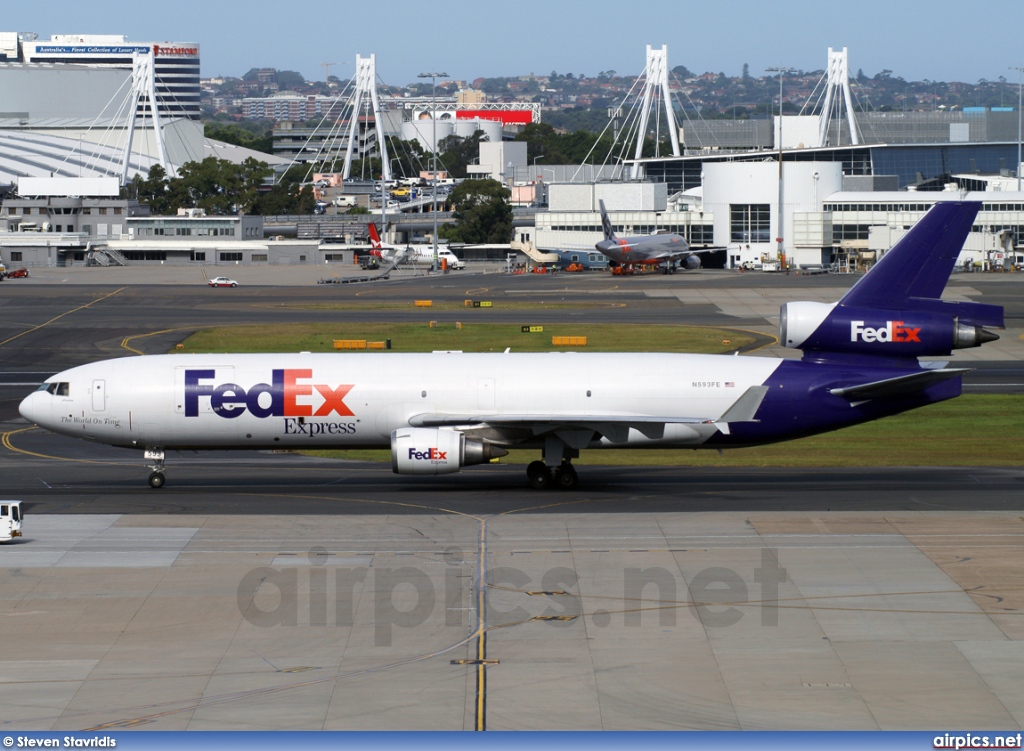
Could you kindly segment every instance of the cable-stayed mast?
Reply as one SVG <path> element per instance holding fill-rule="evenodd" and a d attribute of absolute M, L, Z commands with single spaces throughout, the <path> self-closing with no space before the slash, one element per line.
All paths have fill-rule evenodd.
<path fill-rule="evenodd" d="M 642 156 L 651 111 L 656 106 L 655 101 L 659 96 L 664 105 L 666 117 L 666 123 L 670 136 L 673 156 L 680 156 L 680 149 L 677 124 L 673 110 L 669 87 L 668 74 L 667 45 L 663 45 L 660 50 L 653 49 L 651 45 L 646 45 L 646 64 L 644 74 L 645 81 L 640 112 L 640 119 L 637 131 L 634 159 L 639 160 Z M 634 166 L 633 177 L 638 177 L 639 167 Z"/>
<path fill-rule="evenodd" d="M 390 162 L 387 155 L 384 133 L 384 126 L 376 84 L 375 55 L 371 54 L 368 59 L 356 55 L 355 90 L 353 95 L 348 138 L 343 170 L 343 179 L 349 179 L 355 141 L 358 130 L 359 114 L 363 106 L 364 98 L 369 100 L 375 122 L 375 126 L 382 164 L 382 178 L 386 181 L 391 179 Z"/>
<path fill-rule="evenodd" d="M 122 186 L 127 183 L 132 144 L 139 106 L 147 100 L 160 162 L 168 177 L 174 177 L 174 171 L 168 160 L 159 117 L 155 86 L 154 54 L 151 48 L 148 53 L 133 53 L 132 87 L 128 95 L 129 116 L 126 134 L 126 140 L 122 157 L 120 180 Z"/>
<path fill-rule="evenodd" d="M 852 103 L 852 97 L 849 80 L 848 51 L 845 46 L 840 53 L 829 47 L 828 52 L 828 61 L 825 99 L 819 117 L 819 135 L 817 147 L 827 146 L 829 128 L 832 122 L 834 103 L 836 111 L 836 120 L 841 119 L 840 112 L 841 106 L 839 97 L 841 96 L 845 107 L 852 145 L 859 145 L 860 141 Z"/>

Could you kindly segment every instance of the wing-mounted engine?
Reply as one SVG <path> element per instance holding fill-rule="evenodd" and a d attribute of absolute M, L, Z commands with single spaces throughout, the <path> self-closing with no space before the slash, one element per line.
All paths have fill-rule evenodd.
<path fill-rule="evenodd" d="M 465 466 L 485 463 L 496 457 L 507 455 L 506 450 L 482 441 L 467 438 L 464 433 L 454 430 L 427 428 L 405 428 L 393 431 L 391 437 L 392 463 L 393 472 L 397 474 L 432 475 L 453 473 Z"/>

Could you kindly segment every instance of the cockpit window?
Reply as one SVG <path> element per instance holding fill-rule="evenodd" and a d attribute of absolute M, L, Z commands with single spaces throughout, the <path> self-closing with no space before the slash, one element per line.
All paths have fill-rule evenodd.
<path fill-rule="evenodd" d="M 69 382 L 46 382 L 41 384 L 37 389 L 37 391 L 45 391 L 51 394 L 61 396 L 69 396 Z"/>

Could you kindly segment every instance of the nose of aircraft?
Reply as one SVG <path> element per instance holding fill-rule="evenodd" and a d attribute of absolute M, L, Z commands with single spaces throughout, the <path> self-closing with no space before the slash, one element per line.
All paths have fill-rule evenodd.
<path fill-rule="evenodd" d="M 44 425 L 48 422 L 49 410 L 44 409 L 44 399 L 48 407 L 51 394 L 36 391 L 30 394 L 22 400 L 19 406 L 19 413 L 26 419 L 39 425 Z"/>

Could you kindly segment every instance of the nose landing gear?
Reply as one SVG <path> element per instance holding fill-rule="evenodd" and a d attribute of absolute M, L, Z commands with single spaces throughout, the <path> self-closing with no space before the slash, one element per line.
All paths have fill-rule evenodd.
<path fill-rule="evenodd" d="M 165 468 L 164 464 L 165 454 L 162 449 L 146 449 L 144 452 L 144 458 L 153 462 L 152 464 L 146 466 L 152 471 L 148 478 L 148 483 L 152 489 L 157 489 L 162 488 L 165 483 Z"/>

